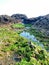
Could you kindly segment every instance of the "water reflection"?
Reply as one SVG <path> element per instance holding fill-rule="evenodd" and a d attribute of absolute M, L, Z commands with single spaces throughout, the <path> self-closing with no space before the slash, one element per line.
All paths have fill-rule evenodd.
<path fill-rule="evenodd" d="M 30 40 L 37 42 L 39 42 L 35 37 L 34 35 L 30 35 L 30 33 L 28 32 L 23 31 L 20 35 L 21 36 L 22 36 Z"/>
<path fill-rule="evenodd" d="M 44 47 L 44 45 L 43 44 L 38 41 L 40 40 L 37 40 L 35 36 L 32 34 L 31 36 L 29 32 L 23 31 L 24 32 L 20 33 L 20 36 L 24 37 L 32 41 L 38 43 L 36 44 L 42 47 Z"/>

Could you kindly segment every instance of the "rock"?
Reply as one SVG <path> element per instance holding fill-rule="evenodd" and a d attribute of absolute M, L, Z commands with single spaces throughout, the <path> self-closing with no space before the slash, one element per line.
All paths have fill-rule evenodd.
<path fill-rule="evenodd" d="M 27 16 L 23 14 L 14 14 L 10 17 L 17 19 L 15 20 L 21 20 L 23 23 L 24 19 L 27 19 Z"/>
<path fill-rule="evenodd" d="M 42 17 L 35 22 L 37 23 L 34 23 L 34 26 L 40 28 L 49 29 L 49 19 L 45 16 Z"/>
<path fill-rule="evenodd" d="M 0 24 L 3 23 L 1 24 L 13 23 L 17 23 L 22 21 L 20 20 L 15 20 L 17 19 L 10 17 L 12 16 L 4 15 L 0 15 Z"/>
<path fill-rule="evenodd" d="M 27 16 L 23 14 L 14 14 L 10 17 L 14 18 L 13 17 L 17 19 L 27 19 Z"/>
<path fill-rule="evenodd" d="M 10 23 L 14 21 L 15 23 L 15 20 L 9 16 L 7 15 L 0 15 L 0 23 L 1 23 L 5 24 L 10 22 Z"/>

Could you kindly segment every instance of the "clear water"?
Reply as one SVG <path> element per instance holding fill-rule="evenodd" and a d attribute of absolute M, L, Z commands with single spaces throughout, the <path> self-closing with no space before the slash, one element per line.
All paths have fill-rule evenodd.
<path fill-rule="evenodd" d="M 35 37 L 34 35 L 30 35 L 30 33 L 24 31 L 19 35 L 22 36 L 33 41 L 38 42 L 39 42 Z"/>
<path fill-rule="evenodd" d="M 42 47 L 44 47 L 44 45 L 43 44 L 38 41 L 40 40 L 37 40 L 35 36 L 32 34 L 31 36 L 29 32 L 23 31 L 24 32 L 20 33 L 20 36 L 24 37 L 32 41 L 38 43 L 36 44 Z"/>

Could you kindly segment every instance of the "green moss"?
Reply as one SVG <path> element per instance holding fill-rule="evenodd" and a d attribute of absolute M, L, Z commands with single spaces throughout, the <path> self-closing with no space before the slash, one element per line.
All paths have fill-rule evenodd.
<path fill-rule="evenodd" d="M 21 28 L 20 29 L 23 28 L 24 28 L 24 24 L 20 23 L 15 23 L 17 24 L 12 24 L 12 26 L 10 27 L 15 28 L 19 28 L 17 29 Z"/>

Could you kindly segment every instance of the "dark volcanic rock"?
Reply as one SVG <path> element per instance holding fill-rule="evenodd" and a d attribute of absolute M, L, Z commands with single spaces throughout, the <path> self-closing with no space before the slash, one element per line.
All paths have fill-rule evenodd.
<path fill-rule="evenodd" d="M 38 20 L 35 18 L 27 18 L 29 19 L 24 19 L 23 23 L 28 24 L 33 24 Z"/>
<path fill-rule="evenodd" d="M 38 16 L 40 17 L 30 18 L 24 19 L 24 23 L 27 24 L 33 24 L 34 25 L 38 20 L 43 19 L 43 16 Z"/>
<path fill-rule="evenodd" d="M 33 18 L 28 18 L 26 15 L 22 14 L 15 14 L 10 17 L 14 18 L 18 20 L 20 20 L 25 24 L 31 24 L 29 23 L 33 24 L 36 20 L 36 17 L 35 19 Z"/>
<path fill-rule="evenodd" d="M 39 28 L 48 29 L 49 29 L 49 15 L 45 15 L 47 16 L 41 16 L 36 22 L 35 24 L 34 22 L 34 26 Z"/>
<path fill-rule="evenodd" d="M 4 23 L 3 24 L 7 23 L 11 23 L 15 22 L 15 19 L 10 17 L 11 16 L 5 15 L 0 15 L 0 23 Z"/>
<path fill-rule="evenodd" d="M 13 17 L 17 19 L 27 19 L 27 16 L 23 14 L 14 14 L 10 17 Z"/>
<path fill-rule="evenodd" d="M 15 20 L 21 20 L 21 22 L 24 22 L 25 19 L 27 19 L 27 16 L 23 14 L 14 14 L 10 17 L 17 19 Z"/>

